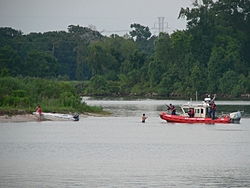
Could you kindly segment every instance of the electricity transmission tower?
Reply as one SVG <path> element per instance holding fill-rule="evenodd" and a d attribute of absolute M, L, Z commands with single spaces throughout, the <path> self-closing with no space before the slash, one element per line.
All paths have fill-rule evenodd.
<path fill-rule="evenodd" d="M 164 28 L 165 30 L 164 24 L 165 24 L 169 25 L 168 24 L 167 22 L 164 22 L 164 18 L 166 17 L 158 17 L 158 23 L 155 23 L 154 25 L 154 29 L 158 29 L 158 33 L 163 32 L 164 32 Z M 156 24 L 158 24 L 158 27 L 156 27 Z M 165 27 L 167 28 L 169 26 Z"/>

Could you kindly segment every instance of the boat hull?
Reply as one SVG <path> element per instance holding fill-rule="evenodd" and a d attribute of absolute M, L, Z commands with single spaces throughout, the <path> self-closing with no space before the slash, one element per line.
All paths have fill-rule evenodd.
<path fill-rule="evenodd" d="M 41 114 L 43 118 L 49 119 L 54 118 L 64 119 L 76 121 L 79 121 L 79 115 L 76 113 L 72 114 L 74 115 L 66 114 L 50 113 L 43 113 Z M 37 112 L 33 112 L 33 115 L 38 115 L 38 114 Z"/>
<path fill-rule="evenodd" d="M 209 118 L 195 117 L 191 117 L 175 115 L 168 114 L 164 112 L 161 112 L 160 114 L 160 118 L 169 122 L 184 123 L 203 123 L 207 124 L 222 123 L 230 123 L 230 117 L 228 116 L 221 117 L 213 120 L 214 119 Z"/>

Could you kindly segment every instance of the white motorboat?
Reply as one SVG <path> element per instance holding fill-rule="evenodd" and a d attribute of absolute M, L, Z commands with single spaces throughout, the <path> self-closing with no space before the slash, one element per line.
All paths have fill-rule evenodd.
<path fill-rule="evenodd" d="M 75 113 L 71 115 L 72 114 L 67 114 L 51 113 L 46 113 L 42 112 L 42 118 L 49 119 L 61 118 L 69 120 L 78 121 L 79 121 L 79 114 L 75 112 Z M 38 115 L 38 112 L 33 112 L 33 115 Z"/>

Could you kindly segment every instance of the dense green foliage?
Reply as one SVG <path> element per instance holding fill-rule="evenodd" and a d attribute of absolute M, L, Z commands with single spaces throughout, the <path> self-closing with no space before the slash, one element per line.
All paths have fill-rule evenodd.
<path fill-rule="evenodd" d="M 37 104 L 41 105 L 44 112 L 59 112 L 70 113 L 76 112 L 80 113 L 87 112 L 102 112 L 102 108 L 95 106 L 89 106 L 84 102 L 81 101 L 81 99 L 77 93 L 76 87 L 71 83 L 63 81 L 57 81 L 38 78 L 24 77 L 26 78 L 3 77 L 5 78 L 0 78 L 0 106 L 2 110 L 11 109 L 20 109 L 28 111 L 26 112 L 31 112 L 35 111 Z"/>
<path fill-rule="evenodd" d="M 75 80 L 87 82 L 76 89 L 78 93 L 91 95 L 132 95 L 193 96 L 197 90 L 198 94 L 215 93 L 227 96 L 239 97 L 243 94 L 250 93 L 250 9 L 250 1 L 242 0 L 204 0 L 200 1 L 195 0 L 191 8 L 181 8 L 179 17 L 187 19 L 187 29 L 182 31 L 177 30 L 171 34 L 167 33 L 161 33 L 157 36 L 151 34 L 149 28 L 136 23 L 131 25 L 132 31 L 122 37 L 113 34 L 109 37 L 103 36 L 98 32 L 85 27 L 70 25 L 67 32 L 63 31 L 40 33 L 32 33 L 25 35 L 20 31 L 10 28 L 0 28 L 0 77 L 11 76 L 50 78 L 61 80 Z"/>

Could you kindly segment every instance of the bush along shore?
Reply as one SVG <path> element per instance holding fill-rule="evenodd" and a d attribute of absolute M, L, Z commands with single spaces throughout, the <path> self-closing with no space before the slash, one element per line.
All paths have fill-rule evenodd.
<path fill-rule="evenodd" d="M 5 77 L 0 79 L 0 115 L 10 115 L 30 114 L 35 111 L 37 105 L 41 106 L 43 112 L 72 113 L 76 112 L 80 114 L 89 113 L 108 114 L 108 112 L 103 111 L 102 107 L 98 106 L 90 106 L 83 102 L 81 98 L 77 92 L 74 86 L 68 82 L 57 81 L 37 78 L 23 78 Z"/>

